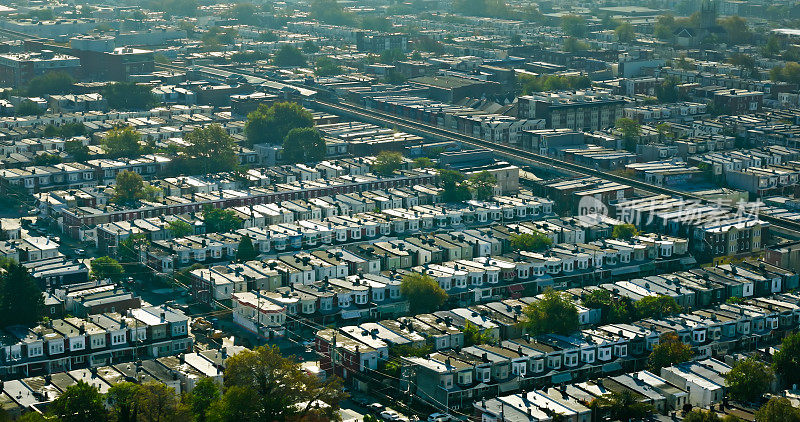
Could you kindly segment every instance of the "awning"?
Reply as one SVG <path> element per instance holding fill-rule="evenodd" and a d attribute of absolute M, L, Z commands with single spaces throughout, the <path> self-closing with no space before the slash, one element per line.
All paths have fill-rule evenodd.
<path fill-rule="evenodd" d="M 513 284 L 515 285 L 510 285 L 508 286 L 508 290 L 513 293 L 516 292 L 520 292 L 524 290 L 524 288 L 522 285 L 518 284 Z"/>
<path fill-rule="evenodd" d="M 684 265 L 693 265 L 697 263 L 696 259 L 692 256 L 688 256 L 680 259 L 680 263 Z"/>
<path fill-rule="evenodd" d="M 602 366 L 602 370 L 605 374 L 606 373 L 617 371 L 622 369 L 622 367 L 620 363 L 616 362 L 612 362 L 610 363 L 605 364 Z"/>
<path fill-rule="evenodd" d="M 557 384 L 571 381 L 572 377 L 570 372 L 564 372 L 562 373 L 556 374 L 551 377 L 551 383 Z"/>
<path fill-rule="evenodd" d="M 611 274 L 614 275 L 620 275 L 634 273 L 639 272 L 641 268 L 637 265 L 631 265 L 626 267 L 616 268 L 611 270 Z"/>
<path fill-rule="evenodd" d="M 352 319 L 361 317 L 361 312 L 358 310 L 345 310 L 347 311 L 342 311 L 341 316 L 342 319 Z"/>

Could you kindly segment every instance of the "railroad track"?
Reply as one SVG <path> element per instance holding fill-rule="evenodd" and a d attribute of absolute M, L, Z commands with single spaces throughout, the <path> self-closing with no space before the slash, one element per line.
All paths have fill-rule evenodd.
<path fill-rule="evenodd" d="M 343 114 L 363 120 L 370 120 L 401 129 L 410 133 L 431 138 L 441 138 L 460 141 L 461 143 L 477 147 L 487 148 L 520 163 L 532 163 L 549 166 L 561 171 L 586 176 L 593 176 L 627 185 L 645 192 L 693 199 L 705 204 L 720 206 L 732 212 L 738 212 L 735 207 L 721 205 L 697 195 L 660 186 L 652 185 L 639 180 L 624 177 L 574 163 L 557 159 L 506 145 L 492 142 L 450 130 L 380 112 L 369 110 L 359 105 L 340 101 L 335 103 L 311 99 L 310 103 L 324 109 Z M 758 217 L 776 227 L 790 231 L 800 237 L 800 222 L 758 213 Z M 170 64 L 160 63 L 155 66 L 169 70 L 186 71 L 187 67 Z"/>
<path fill-rule="evenodd" d="M 718 206 L 717 202 L 711 201 L 697 195 L 660 186 L 652 185 L 639 180 L 624 177 L 570 162 L 557 159 L 506 145 L 490 142 L 482 139 L 423 123 L 404 119 L 390 114 L 369 110 L 361 106 L 344 102 L 333 103 L 314 99 L 312 103 L 323 109 L 348 115 L 356 118 L 377 121 L 387 125 L 399 128 L 410 133 L 428 137 L 456 140 L 462 143 L 476 147 L 489 148 L 504 156 L 521 163 L 542 164 L 564 171 L 581 175 L 599 177 L 629 186 L 647 192 L 694 199 L 702 203 Z M 777 227 L 800 233 L 800 222 L 793 221 L 759 213 L 759 218 Z M 722 205 L 730 211 L 737 212 L 736 207 Z"/>

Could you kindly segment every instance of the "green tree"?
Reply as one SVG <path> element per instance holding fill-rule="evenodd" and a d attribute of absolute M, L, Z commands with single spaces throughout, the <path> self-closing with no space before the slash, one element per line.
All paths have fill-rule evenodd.
<path fill-rule="evenodd" d="M 403 156 L 399 152 L 391 151 L 381 151 L 376 157 L 371 167 L 373 173 L 385 176 L 392 175 L 395 171 L 399 170 L 403 162 Z"/>
<path fill-rule="evenodd" d="M 624 389 L 620 392 L 614 391 L 598 397 L 594 402 L 594 407 L 598 409 L 599 413 L 606 416 L 608 420 L 619 421 L 624 421 L 641 420 L 655 412 L 655 408 L 648 403 L 641 402 L 638 398 L 631 390 Z"/>
<path fill-rule="evenodd" d="M 0 320 L 3 326 L 16 325 L 14 324 L 32 325 L 38 322 L 44 314 L 44 301 L 42 292 L 26 267 L 14 261 L 5 260 L 0 267 Z"/>
<path fill-rule="evenodd" d="M 688 361 L 692 357 L 693 353 L 689 346 L 680 341 L 679 337 L 674 332 L 669 332 L 662 335 L 659 344 L 654 346 L 648 360 L 650 369 L 656 373 L 660 373 L 661 368 L 670 366 L 677 363 Z"/>
<path fill-rule="evenodd" d="M 655 89 L 655 94 L 659 101 L 664 102 L 674 102 L 680 100 L 680 94 L 678 86 L 682 82 L 676 76 L 667 76 Z"/>
<path fill-rule="evenodd" d="M 636 34 L 633 25 L 629 22 L 623 22 L 615 28 L 615 34 L 617 38 L 620 42 L 628 43 L 636 40 Z"/>
<path fill-rule="evenodd" d="M 383 16 L 364 16 L 361 20 L 359 27 L 365 29 L 376 31 L 385 32 L 390 32 L 392 28 L 392 23 L 387 17 Z"/>
<path fill-rule="evenodd" d="M 728 388 L 728 393 L 732 399 L 744 402 L 752 402 L 757 401 L 769 390 L 774 377 L 771 368 L 753 357 L 737 361 L 733 367 L 728 373 L 724 375 L 726 385 Z"/>
<path fill-rule="evenodd" d="M 248 236 L 242 236 L 237 249 L 236 255 L 236 259 L 241 262 L 253 260 L 259 255 L 255 248 L 250 237 Z"/>
<path fill-rule="evenodd" d="M 634 303 L 638 319 L 655 318 L 660 318 L 679 313 L 682 308 L 678 305 L 673 297 L 665 295 L 659 295 L 655 296 L 647 296 Z"/>
<path fill-rule="evenodd" d="M 770 71 L 770 78 L 774 81 L 780 81 L 792 83 L 800 83 L 800 64 L 792 61 L 788 61 L 782 66 L 777 66 L 773 67 Z"/>
<path fill-rule="evenodd" d="M 636 145 L 641 134 L 641 125 L 634 120 L 627 118 L 621 118 L 616 121 L 616 128 L 621 132 L 625 143 L 625 147 L 628 151 L 635 152 Z"/>
<path fill-rule="evenodd" d="M 467 200 L 471 198 L 471 194 L 468 186 L 465 182 L 466 177 L 458 171 L 446 169 L 440 169 L 438 172 L 438 177 L 440 185 L 443 189 L 442 198 L 445 202 L 459 202 Z"/>
<path fill-rule="evenodd" d="M 418 157 L 413 160 L 413 167 L 422 169 L 427 168 L 431 168 L 435 167 L 433 162 L 430 158 L 426 157 Z"/>
<path fill-rule="evenodd" d="M 140 254 L 142 250 L 148 243 L 147 238 L 144 234 L 131 234 L 126 238 L 119 241 L 116 257 L 122 262 L 123 268 L 133 271 L 139 265 L 140 259 Z"/>
<path fill-rule="evenodd" d="M 116 183 L 114 187 L 114 192 L 113 201 L 120 204 L 129 204 L 134 202 L 138 199 L 142 197 L 143 189 L 144 185 L 142 177 L 137 173 L 132 171 L 124 170 L 117 174 L 116 179 Z"/>
<path fill-rule="evenodd" d="M 282 148 L 282 158 L 284 162 L 291 163 L 297 163 L 316 162 L 322 160 L 327 153 L 325 140 L 317 129 L 312 127 L 304 127 L 291 129 L 284 140 Z"/>
<path fill-rule="evenodd" d="M 432 277 L 418 273 L 406 274 L 402 279 L 400 289 L 401 295 L 409 301 L 410 310 L 412 314 L 425 313 L 435 311 L 448 299 L 448 295 Z"/>
<path fill-rule="evenodd" d="M 29 83 L 27 89 L 27 95 L 33 97 L 42 97 L 46 95 L 59 94 L 66 94 L 72 91 L 75 80 L 71 75 L 65 72 L 57 71 L 52 71 L 45 74 L 32 78 Z"/>
<path fill-rule="evenodd" d="M 62 162 L 61 156 L 57 154 L 44 153 L 40 153 L 35 155 L 33 161 L 33 165 L 44 166 L 50 166 L 56 164 L 58 164 Z"/>
<path fill-rule="evenodd" d="M 385 64 L 393 64 L 398 61 L 406 60 L 406 56 L 401 49 L 389 49 L 383 51 L 380 55 L 379 62 Z"/>
<path fill-rule="evenodd" d="M 306 40 L 303 44 L 302 51 L 305 53 L 315 53 L 319 52 L 319 48 L 314 42 L 310 40 Z"/>
<path fill-rule="evenodd" d="M 228 358 L 224 376 L 224 382 L 227 389 L 225 397 L 232 387 L 239 387 L 254 391 L 254 395 L 247 393 L 242 395 L 255 401 L 255 408 L 246 420 L 303 420 L 318 411 L 317 417 L 332 417 L 338 412 L 339 403 L 348 396 L 342 389 L 342 381 L 334 375 L 323 382 L 316 374 L 307 373 L 293 359 L 282 356 L 278 347 L 264 346 L 251 350 L 246 350 Z M 329 407 L 317 410 L 313 404 L 318 400 L 327 403 Z M 297 406 L 298 403 L 306 403 L 306 406 Z"/>
<path fill-rule="evenodd" d="M 303 109 L 299 104 L 292 102 L 284 102 L 282 103 L 277 103 L 269 107 L 262 104 L 254 111 L 248 114 L 245 126 L 245 134 L 250 145 L 266 143 L 278 145 L 283 142 L 290 130 L 297 128 L 311 128 L 314 124 L 312 114 L 307 110 Z"/>
<path fill-rule="evenodd" d="M 676 28 L 675 18 L 671 15 L 662 15 L 658 17 L 654 26 L 654 36 L 659 39 L 664 40 L 672 39 Z"/>
<path fill-rule="evenodd" d="M 538 252 L 547 249 L 552 243 L 552 239 L 540 232 L 535 231 L 531 233 L 521 233 L 512 235 L 510 241 L 511 246 L 514 250 Z"/>
<path fill-rule="evenodd" d="M 141 148 L 139 142 L 141 139 L 141 134 L 129 125 L 112 128 L 102 140 L 102 144 L 105 151 L 111 158 L 128 157 L 134 157 L 140 154 Z"/>
<path fill-rule="evenodd" d="M 174 389 L 160 382 L 152 381 L 140 385 L 136 392 L 137 414 L 137 421 L 144 422 L 168 422 L 184 420 L 188 420 L 189 416 L 186 408 L 182 406 Z"/>
<path fill-rule="evenodd" d="M 728 58 L 728 62 L 733 65 L 743 68 L 748 69 L 755 69 L 756 65 L 755 59 L 750 55 L 743 53 L 738 52 L 733 54 Z"/>
<path fill-rule="evenodd" d="M 147 7 L 153 10 L 164 12 L 168 16 L 179 16 L 188 17 L 195 16 L 199 6 L 197 0 L 152 0 Z"/>
<path fill-rule="evenodd" d="M 143 186 L 142 192 L 141 196 L 144 201 L 159 202 L 162 197 L 163 199 L 163 190 L 156 186 L 152 185 L 148 183 Z"/>
<path fill-rule="evenodd" d="M 574 90 L 587 88 L 591 87 L 591 82 L 587 75 L 576 76 L 572 75 L 545 75 L 535 76 L 522 74 L 518 76 L 518 81 L 521 91 L 526 95 L 537 92 L 560 90 Z"/>
<path fill-rule="evenodd" d="M 233 139 L 221 125 L 217 124 L 212 124 L 201 128 L 197 128 L 184 136 L 184 140 L 189 144 L 185 149 L 186 154 L 198 160 L 204 173 L 215 173 L 233 170 L 238 163 L 238 147 Z"/>
<path fill-rule="evenodd" d="M 243 220 L 237 216 L 234 211 L 226 209 L 214 208 L 209 205 L 203 209 L 202 216 L 208 233 L 225 232 L 229 232 L 241 228 Z"/>
<path fill-rule="evenodd" d="M 635 319 L 636 315 L 636 310 L 632 300 L 627 297 L 623 297 L 613 296 L 610 291 L 603 289 L 595 289 L 582 298 L 582 304 L 588 308 L 601 310 L 601 320 L 603 324 L 628 323 Z"/>
<path fill-rule="evenodd" d="M 98 280 L 110 279 L 115 282 L 121 280 L 124 270 L 117 260 L 107 256 L 99 257 L 91 260 L 90 264 L 92 277 Z"/>
<path fill-rule="evenodd" d="M 310 13 L 311 17 L 327 24 L 348 26 L 355 24 L 355 17 L 350 13 L 345 11 L 339 3 L 335 0 L 315 0 L 311 2 Z"/>
<path fill-rule="evenodd" d="M 529 304 L 523 311 L 527 318 L 526 328 L 531 333 L 536 335 L 547 333 L 553 333 L 567 335 L 574 333 L 577 329 L 579 324 L 578 311 L 575 305 L 568 295 L 556 291 L 549 287 L 542 295 L 541 299 Z"/>
<path fill-rule="evenodd" d="M 262 411 L 260 403 L 261 399 L 255 389 L 247 387 L 243 387 L 234 385 L 226 388 L 224 393 L 220 399 L 212 403 L 207 413 L 207 420 L 215 422 L 255 422 L 259 420 L 270 420 L 268 419 L 258 419 L 257 416 Z"/>
<path fill-rule="evenodd" d="M 222 50 L 222 46 L 235 43 L 235 39 L 238 35 L 236 29 L 232 28 L 223 28 L 218 26 L 210 27 L 207 32 L 202 35 L 201 39 L 203 43 L 203 48 L 208 51 L 218 51 Z"/>
<path fill-rule="evenodd" d="M 315 67 L 315 75 L 324 77 L 333 76 L 342 74 L 342 68 L 334 60 L 327 56 L 324 56 L 319 58 L 316 62 Z"/>
<path fill-rule="evenodd" d="M 65 150 L 68 154 L 72 156 L 75 161 L 79 162 L 83 162 L 89 160 L 89 150 L 88 146 L 84 145 L 80 139 L 70 139 L 65 142 Z"/>
<path fill-rule="evenodd" d="M 36 103 L 28 99 L 24 99 L 14 108 L 16 116 L 29 116 L 33 115 L 38 116 L 45 114 L 45 109 L 44 109 Z"/>
<path fill-rule="evenodd" d="M 574 37 L 585 37 L 588 33 L 588 27 L 585 19 L 581 16 L 573 14 L 566 14 L 561 17 L 561 26 L 562 30 L 567 36 Z"/>
<path fill-rule="evenodd" d="M 306 66 L 306 61 L 305 57 L 299 49 L 285 43 L 274 55 L 273 62 L 276 66 L 286 67 Z"/>
<path fill-rule="evenodd" d="M 755 414 L 755 422 L 800 422 L 800 409 L 796 408 L 792 404 L 787 398 L 775 396 L 757 410 Z"/>
<path fill-rule="evenodd" d="M 497 185 L 497 179 L 492 174 L 485 170 L 476 174 L 469 178 L 468 183 L 470 187 L 475 193 L 475 198 L 482 201 L 490 199 L 493 195 L 495 185 Z"/>
<path fill-rule="evenodd" d="M 800 367 L 800 333 L 796 332 L 788 335 L 784 338 L 778 351 L 774 354 L 772 362 L 773 368 L 775 372 L 779 377 L 784 386 L 791 386 L 795 384 L 800 384 L 800 371 L 796 370 Z"/>
<path fill-rule="evenodd" d="M 106 421 L 108 415 L 104 406 L 102 394 L 94 387 L 80 380 L 76 384 L 68 387 L 58 398 L 54 400 L 50 408 L 50 413 L 60 421 L 65 422 Z"/>
<path fill-rule="evenodd" d="M 136 398 L 139 386 L 130 382 L 121 382 L 111 386 L 105 395 L 105 398 L 110 408 L 111 420 L 118 422 L 137 422 L 137 407 Z"/>
<path fill-rule="evenodd" d="M 736 15 L 723 18 L 718 20 L 718 24 L 726 31 L 729 41 L 734 44 L 748 44 L 753 43 L 754 35 L 750 30 L 745 19 Z"/>
<path fill-rule="evenodd" d="M 569 36 L 564 39 L 563 50 L 567 52 L 571 52 L 573 53 L 586 51 L 590 49 L 590 45 L 574 37 Z"/>
<path fill-rule="evenodd" d="M 493 338 L 488 332 L 484 331 L 482 332 L 478 326 L 467 321 L 462 331 L 464 335 L 464 345 L 465 347 L 484 344 L 489 344 L 493 343 Z"/>
<path fill-rule="evenodd" d="M 206 422 L 208 413 L 210 409 L 221 397 L 220 388 L 214 380 L 208 377 L 206 377 L 197 381 L 194 388 L 185 396 L 186 401 L 194 416 L 197 422 Z"/>
<path fill-rule="evenodd" d="M 612 237 L 616 239 L 629 239 L 640 234 L 636 228 L 633 224 L 619 224 L 613 226 L 612 233 Z"/>
<path fill-rule="evenodd" d="M 105 87 L 101 92 L 108 105 L 112 109 L 130 111 L 150 109 L 158 104 L 158 100 L 152 92 L 150 87 L 146 85 L 140 85 L 133 82 L 112 82 Z"/>
<path fill-rule="evenodd" d="M 173 238 L 178 238 L 187 236 L 193 234 L 194 231 L 192 225 L 182 220 L 177 220 L 177 219 L 169 222 L 166 227 L 169 232 Z"/>
<path fill-rule="evenodd" d="M 238 3 L 231 7 L 224 15 L 230 18 L 236 19 L 239 24 L 246 25 L 259 25 L 261 21 L 259 14 L 259 9 L 251 3 Z"/>

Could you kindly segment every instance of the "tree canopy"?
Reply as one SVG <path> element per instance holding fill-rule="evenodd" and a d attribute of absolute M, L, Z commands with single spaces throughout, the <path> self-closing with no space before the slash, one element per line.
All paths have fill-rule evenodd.
<path fill-rule="evenodd" d="M 140 154 L 142 146 L 138 143 L 141 139 L 141 134 L 128 124 L 124 126 L 118 126 L 111 129 L 102 140 L 102 144 L 105 151 L 108 156 L 113 158 L 126 157 L 134 157 Z"/>
<path fill-rule="evenodd" d="M 464 346 L 467 347 L 475 345 L 486 344 L 493 343 L 493 337 L 488 332 L 480 330 L 480 327 L 468 321 L 467 321 L 462 331 L 464 335 Z"/>
<path fill-rule="evenodd" d="M 225 391 L 220 406 L 229 411 L 236 411 L 235 405 L 244 404 L 242 410 L 247 417 L 239 420 L 302 420 L 318 412 L 317 417 L 332 417 L 338 411 L 339 403 L 348 396 L 342 389 L 341 379 L 333 375 L 323 382 L 317 375 L 304 371 L 293 359 L 282 356 L 278 347 L 263 346 L 252 350 L 245 350 L 227 359 L 224 377 Z M 318 409 L 313 404 L 318 401 L 324 402 L 330 406 Z M 219 411 L 212 409 L 210 413 L 214 414 Z"/>
<path fill-rule="evenodd" d="M 372 165 L 372 172 L 381 175 L 386 176 L 390 175 L 396 171 L 399 170 L 403 162 L 403 157 L 401 153 L 393 151 L 381 151 L 376 157 Z"/>
<path fill-rule="evenodd" d="M 207 233 L 228 232 L 241 228 L 243 220 L 237 216 L 234 211 L 226 209 L 215 208 L 207 205 L 203 210 L 202 214 Z"/>
<path fill-rule="evenodd" d="M 746 402 L 753 402 L 759 400 L 769 389 L 774 377 L 771 368 L 753 357 L 737 361 L 731 370 L 724 376 L 729 396 L 735 400 Z"/>
<path fill-rule="evenodd" d="M 290 129 L 283 142 L 282 151 L 282 158 L 284 162 L 291 163 L 295 163 L 316 162 L 322 160 L 326 154 L 326 142 L 317 129 L 313 127 L 303 127 Z"/>
<path fill-rule="evenodd" d="M 438 173 L 440 185 L 443 189 L 442 198 L 445 202 L 459 202 L 467 200 L 471 198 L 471 193 L 469 189 L 469 186 L 466 182 L 466 176 L 459 172 L 454 170 L 444 169 L 439 169 Z"/>
<path fill-rule="evenodd" d="M 401 295 L 409 301 L 410 311 L 414 314 L 431 312 L 436 310 L 448 299 L 448 295 L 432 277 L 418 273 L 413 273 L 404 276 L 401 282 L 400 289 Z"/>
<path fill-rule="evenodd" d="M 273 63 L 277 66 L 286 67 L 305 66 L 306 60 L 301 50 L 288 44 L 283 44 L 273 57 Z"/>
<path fill-rule="evenodd" d="M 133 82 L 114 82 L 107 85 L 102 91 L 102 95 L 107 102 L 110 108 L 118 110 L 132 111 L 149 109 L 158 104 L 158 102 L 150 87 L 146 85 L 140 85 Z"/>
<path fill-rule="evenodd" d="M 585 18 L 581 16 L 573 14 L 566 14 L 561 17 L 561 26 L 562 30 L 567 36 L 574 37 L 585 37 L 588 33 L 588 27 Z"/>
<path fill-rule="evenodd" d="M 791 386 L 794 384 L 800 384 L 800 371 L 796 370 L 800 367 L 800 333 L 793 333 L 788 335 L 783 339 L 780 347 L 773 357 L 772 363 L 775 373 L 779 376 L 781 381 L 784 386 Z"/>
<path fill-rule="evenodd" d="M 755 414 L 755 422 L 800 422 L 800 409 L 794 407 L 789 399 L 783 397 L 775 396 L 757 410 Z"/>
<path fill-rule="evenodd" d="M 238 147 L 233 139 L 221 125 L 217 124 L 211 124 L 201 128 L 197 128 L 184 136 L 184 140 L 189 144 L 185 149 L 186 154 L 196 160 L 200 170 L 204 173 L 215 173 L 233 170 L 238 164 Z"/>
<path fill-rule="evenodd" d="M 38 322 L 44 314 L 44 302 L 42 291 L 25 266 L 12 260 L 1 260 L 0 265 L 0 310 L 0 320 L 3 326 L 19 324 L 32 325 Z"/>
<path fill-rule="evenodd" d="M 250 145 L 266 143 L 277 145 L 281 145 L 291 129 L 298 128 L 309 128 L 314 125 L 312 113 L 302 108 L 299 104 L 292 102 L 283 102 L 267 106 L 262 104 L 254 111 L 248 114 L 245 126 L 245 134 Z"/>
<path fill-rule="evenodd" d="M 66 422 L 103 421 L 108 417 L 103 402 L 103 395 L 94 387 L 81 380 L 74 385 L 70 386 L 57 398 L 53 402 L 50 409 L 50 413 L 57 417 L 59 421 Z"/>
<path fill-rule="evenodd" d="M 176 219 L 171 221 L 167 225 L 167 229 L 170 233 L 173 238 L 178 238 L 187 236 L 193 234 L 194 230 L 191 224 L 185 221 Z"/>
<path fill-rule="evenodd" d="M 527 317 L 526 327 L 529 332 L 536 335 L 547 333 L 553 333 L 567 335 L 574 333 L 577 329 L 579 324 L 578 311 L 575 305 L 567 294 L 556 291 L 549 287 L 541 296 L 540 300 L 535 301 L 524 308 L 524 312 Z"/>
<path fill-rule="evenodd" d="M 72 92 L 75 80 L 69 73 L 58 71 L 52 71 L 42 75 L 36 76 L 30 80 L 27 89 L 27 95 L 33 97 L 43 97 L 52 94 L 66 94 Z"/>
<path fill-rule="evenodd" d="M 613 421 L 625 421 L 640 420 L 655 412 L 655 408 L 650 404 L 641 402 L 637 396 L 629 389 L 623 389 L 621 392 L 614 391 L 599 397 L 592 403 L 594 408 L 601 414 Z"/>
<path fill-rule="evenodd" d="M 682 342 L 674 332 L 669 332 L 662 335 L 658 344 L 654 346 L 649 358 L 649 366 L 655 373 L 659 373 L 661 368 L 670 366 L 674 364 L 687 361 L 692 357 L 693 353 L 690 347 Z"/>
<path fill-rule="evenodd" d="M 236 259 L 241 262 L 248 261 L 255 259 L 259 255 L 253 244 L 252 239 L 248 236 L 243 236 L 240 241 L 236 253 Z"/>
<path fill-rule="evenodd" d="M 90 264 L 91 268 L 91 275 L 96 279 L 100 280 L 109 279 L 115 282 L 121 280 L 124 270 L 118 261 L 108 256 L 103 256 L 91 260 Z"/>
<path fill-rule="evenodd" d="M 497 185 L 497 179 L 492 174 L 485 170 L 477 173 L 470 177 L 467 182 L 470 188 L 474 193 L 475 199 L 483 201 L 490 199 L 493 195 L 495 185 Z"/>
<path fill-rule="evenodd" d="M 123 170 L 116 175 L 116 183 L 114 187 L 114 192 L 113 201 L 120 204 L 128 204 L 133 202 L 142 197 L 143 193 L 144 183 L 141 175 L 135 172 L 127 170 Z"/>
<path fill-rule="evenodd" d="M 521 233 L 512 235 L 510 241 L 511 247 L 515 250 L 537 252 L 545 250 L 552 244 L 552 239 L 540 232 L 535 231 L 531 233 Z"/>
<path fill-rule="evenodd" d="M 655 296 L 648 296 L 644 297 L 635 303 L 636 314 L 638 319 L 655 318 L 660 318 L 678 313 L 682 310 L 673 297 L 665 295 L 659 295 Z"/>

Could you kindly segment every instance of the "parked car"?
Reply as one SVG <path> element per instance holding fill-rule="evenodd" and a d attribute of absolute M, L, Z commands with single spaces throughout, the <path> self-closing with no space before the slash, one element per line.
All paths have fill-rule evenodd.
<path fill-rule="evenodd" d="M 399 415 L 394 411 L 390 410 L 386 410 L 382 412 L 381 411 L 380 416 L 381 418 L 386 421 L 396 421 L 399 419 Z"/>
<path fill-rule="evenodd" d="M 437 412 L 437 413 L 430 414 L 427 420 L 429 422 L 447 422 L 451 420 L 451 418 L 449 415 Z"/>
<path fill-rule="evenodd" d="M 375 412 L 379 412 L 384 410 L 385 408 L 385 406 L 380 403 L 376 402 L 371 404 L 370 404 L 366 407 L 369 409 Z"/>

